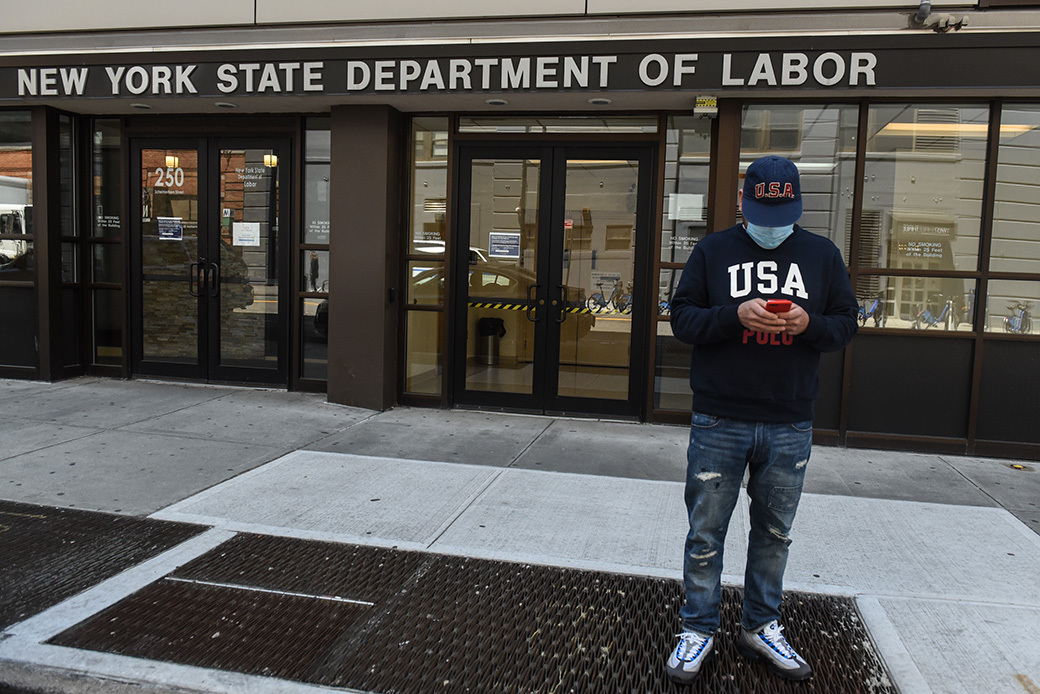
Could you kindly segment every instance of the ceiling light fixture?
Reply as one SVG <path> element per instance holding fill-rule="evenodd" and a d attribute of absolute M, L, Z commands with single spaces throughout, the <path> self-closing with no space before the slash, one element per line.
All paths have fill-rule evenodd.
<path fill-rule="evenodd" d="M 612 100 L 610 98 L 602 97 L 596 97 L 588 99 L 588 103 L 590 104 L 599 106 L 612 104 Z"/>
<path fill-rule="evenodd" d="M 130 106 L 135 109 L 142 110 L 150 110 L 153 108 L 151 105 L 142 103 L 131 103 Z"/>
<path fill-rule="evenodd" d="M 501 98 L 492 98 L 486 100 L 485 103 L 492 106 L 504 106 L 510 103 L 506 100 Z"/>
<path fill-rule="evenodd" d="M 238 108 L 237 104 L 222 101 L 220 102 L 215 102 L 214 105 L 219 108 L 231 109 L 232 108 Z"/>

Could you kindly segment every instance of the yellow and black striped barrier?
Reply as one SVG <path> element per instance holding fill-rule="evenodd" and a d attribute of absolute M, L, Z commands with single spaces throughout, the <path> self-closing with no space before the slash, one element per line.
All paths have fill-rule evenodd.
<path fill-rule="evenodd" d="M 467 305 L 471 308 L 483 308 L 503 310 L 526 310 L 528 306 L 526 303 L 514 303 L 492 302 L 471 302 Z"/>
<path fill-rule="evenodd" d="M 480 308 L 500 310 L 527 310 L 529 305 L 524 303 L 486 302 L 468 302 L 469 308 Z M 583 306 L 572 306 L 564 308 L 564 312 L 572 314 L 595 314 L 596 312 Z"/>

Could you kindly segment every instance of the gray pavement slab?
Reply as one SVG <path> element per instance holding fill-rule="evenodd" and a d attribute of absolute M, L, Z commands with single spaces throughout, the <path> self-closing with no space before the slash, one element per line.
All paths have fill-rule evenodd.
<path fill-rule="evenodd" d="M 305 451 L 299 451 L 156 513 L 153 517 L 252 532 L 415 549 L 427 548 L 490 481 L 500 472 L 486 467 Z"/>
<path fill-rule="evenodd" d="M 61 388 L 78 386 L 90 382 L 96 382 L 100 379 L 92 378 L 79 378 L 53 383 L 38 381 L 11 379 L 0 379 L 0 405 L 6 409 L 4 402 L 26 393 L 37 393 L 43 390 L 50 389 L 56 390 Z"/>
<path fill-rule="evenodd" d="M 14 417 L 0 418 L 0 453 L 0 460 L 16 456 L 99 433 L 102 429 L 63 425 L 25 420 Z"/>
<path fill-rule="evenodd" d="M 804 494 L 792 532 L 793 541 L 784 582 L 801 590 L 827 590 L 829 586 L 842 586 L 863 594 L 940 597 L 944 599 L 989 602 L 1040 607 L 1040 581 L 1035 580 L 1040 561 L 1040 538 L 1004 509 Z"/>
<path fill-rule="evenodd" d="M 1040 465 L 1010 461 L 964 457 L 943 456 L 943 460 L 969 480 L 1001 506 L 1009 510 L 1032 514 L 1040 513 Z M 1018 465 L 1019 469 L 1012 467 L 1013 463 Z"/>
<path fill-rule="evenodd" d="M 814 446 L 806 474 L 804 491 L 813 493 L 872 498 L 921 501 L 946 504 L 986 506 L 996 505 L 993 499 L 948 462 L 949 458 L 938 455 L 818 446 Z"/>
<path fill-rule="evenodd" d="M 36 389 L 23 391 L 5 401 L 5 405 L 15 402 L 17 416 L 22 419 L 51 422 L 60 424 L 99 428 L 113 428 L 141 421 L 215 399 L 232 392 L 231 388 L 182 385 L 141 381 L 127 381 L 84 379 L 80 381 L 55 385 L 46 384 Z"/>
<path fill-rule="evenodd" d="M 307 448 L 320 451 L 505 467 L 510 465 L 553 422 L 552 418 L 500 414 L 474 411 L 398 408 L 374 416 L 345 432 L 333 435 Z"/>
<path fill-rule="evenodd" d="M 674 578 L 681 577 L 683 546 L 687 525 L 682 485 L 678 483 L 522 470 L 505 470 L 430 548 L 437 552 L 611 571 L 636 572 Z M 742 576 L 746 543 L 746 504 L 742 503 L 731 519 L 726 545 L 726 574 Z"/>
<path fill-rule="evenodd" d="M 558 419 L 550 425 L 512 465 L 522 469 L 602 475 L 652 480 L 684 481 L 689 428 L 682 426 L 655 425 L 568 419 Z"/>
<path fill-rule="evenodd" d="M 1013 510 L 1009 510 L 1012 514 L 1035 532 L 1040 534 L 1040 510 L 1029 510 L 1025 511 Z"/>
<path fill-rule="evenodd" d="M 0 497 L 14 501 L 140 515 L 146 515 L 284 454 L 287 449 L 123 431 L 104 431 L 92 435 L 0 460 Z"/>
<path fill-rule="evenodd" d="M 300 447 L 337 432 L 374 415 L 375 411 L 329 404 L 323 394 L 278 392 L 273 403 L 271 391 L 237 389 L 231 392 L 167 414 L 161 414 L 125 427 L 129 431 L 181 435 L 196 438 L 282 447 Z"/>
<path fill-rule="evenodd" d="M 901 648 L 918 669 L 913 688 L 904 685 L 900 690 L 908 693 L 926 691 L 947 694 L 1030 694 L 1038 690 L 1040 667 L 1040 651 L 1032 634 L 1040 618 L 1040 609 L 955 601 L 884 597 L 876 600 L 881 610 L 865 610 L 865 622 L 872 633 L 885 635 L 877 639 L 879 648 L 893 652 Z M 883 619 L 891 623 L 890 630 L 877 623 Z"/>

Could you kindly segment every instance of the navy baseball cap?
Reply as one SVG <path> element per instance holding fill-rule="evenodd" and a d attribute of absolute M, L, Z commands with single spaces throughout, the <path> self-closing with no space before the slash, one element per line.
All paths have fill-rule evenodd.
<path fill-rule="evenodd" d="M 741 206 L 742 213 L 745 219 L 756 225 L 772 227 L 780 227 L 792 224 L 802 216 L 803 208 L 801 195 L 799 174 L 795 164 L 788 159 L 777 156 L 766 156 L 753 162 L 748 166 L 745 176 Z"/>

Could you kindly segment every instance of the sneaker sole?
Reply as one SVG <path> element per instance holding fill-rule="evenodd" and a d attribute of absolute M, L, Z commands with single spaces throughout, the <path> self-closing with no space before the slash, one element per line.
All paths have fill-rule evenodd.
<path fill-rule="evenodd" d="M 767 657 L 755 651 L 738 640 L 737 648 L 739 653 L 750 660 L 763 662 L 770 670 L 781 677 L 791 681 L 803 681 L 809 679 L 813 676 L 811 669 L 805 673 L 800 673 L 782 668 L 775 664 Z"/>
<path fill-rule="evenodd" d="M 668 680 L 675 684 L 682 685 L 688 685 L 693 683 L 699 679 L 703 673 L 705 668 L 710 661 L 715 656 L 714 647 L 705 657 L 698 671 L 694 673 L 685 673 L 681 675 L 674 674 L 666 665 L 665 670 L 666 676 Z"/>

